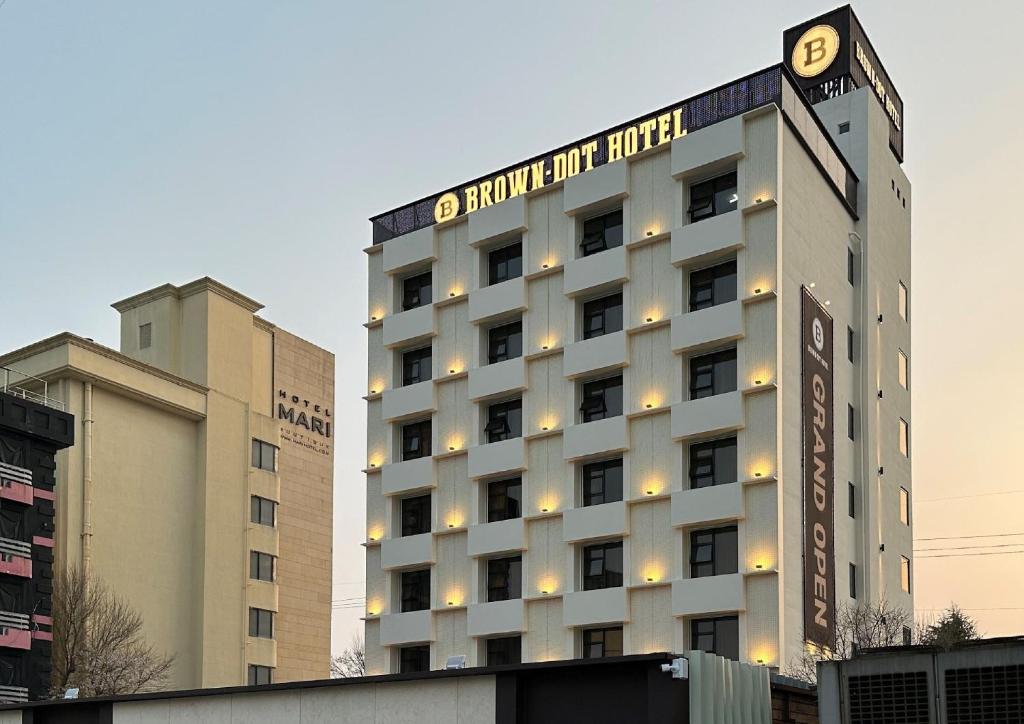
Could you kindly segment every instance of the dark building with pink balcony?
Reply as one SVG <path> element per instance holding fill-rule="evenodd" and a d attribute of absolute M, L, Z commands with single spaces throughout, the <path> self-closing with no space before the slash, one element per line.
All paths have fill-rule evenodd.
<path fill-rule="evenodd" d="M 45 698 L 49 689 L 52 657 L 52 596 L 54 556 L 54 494 L 56 458 L 57 451 L 72 445 L 74 440 L 74 418 L 46 395 L 11 385 L 11 371 L 0 369 L 0 701 L 11 702 Z"/>

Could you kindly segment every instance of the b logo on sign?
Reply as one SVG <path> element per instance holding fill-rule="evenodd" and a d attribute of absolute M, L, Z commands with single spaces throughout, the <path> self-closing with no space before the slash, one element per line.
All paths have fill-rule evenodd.
<path fill-rule="evenodd" d="M 823 326 L 819 318 L 815 317 L 812 324 L 812 332 L 814 344 L 819 352 L 823 351 L 825 343 Z"/>
<path fill-rule="evenodd" d="M 436 203 L 434 213 L 436 223 L 441 223 L 449 220 L 453 218 L 458 214 L 460 205 L 458 197 L 454 192 L 447 192 L 440 197 Z"/>
<path fill-rule="evenodd" d="M 817 25 L 806 31 L 797 42 L 793 50 L 791 64 L 794 72 L 803 77 L 808 78 L 819 75 L 829 67 L 838 54 L 840 42 L 838 32 L 832 27 L 828 25 Z"/>

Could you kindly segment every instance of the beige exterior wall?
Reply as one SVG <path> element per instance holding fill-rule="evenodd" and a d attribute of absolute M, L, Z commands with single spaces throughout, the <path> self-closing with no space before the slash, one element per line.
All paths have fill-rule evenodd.
<path fill-rule="evenodd" d="M 83 566 L 129 602 L 143 617 L 147 642 L 176 657 L 169 686 L 180 689 L 246 684 L 249 663 L 275 667 L 274 681 L 325 678 L 329 670 L 333 439 L 277 417 L 276 402 L 279 388 L 325 411 L 317 415 L 332 422 L 333 408 L 333 355 L 254 316 L 262 306 L 210 279 L 181 286 L 166 285 L 115 304 L 121 315 L 121 352 L 66 333 L 4 356 L 3 362 L 49 380 L 81 426 L 77 445 L 58 455 L 57 565 Z M 273 584 L 249 579 L 249 550 L 260 550 L 277 556 L 277 577 Z M 274 640 L 248 637 L 249 606 L 276 611 Z M 275 472 L 251 468 L 251 441 L 254 437 L 280 447 Z M 250 495 L 278 501 L 275 528 L 250 522 Z M 151 324 L 152 345 L 140 349 L 141 324 Z"/>
<path fill-rule="evenodd" d="M 834 318 L 836 603 L 849 604 L 848 563 L 858 568 L 858 601 L 886 600 L 910 607 L 911 597 L 899 591 L 899 554 L 911 557 L 910 530 L 898 522 L 898 485 L 910 488 L 909 459 L 893 459 L 897 419 L 909 416 L 909 393 L 895 385 L 897 348 L 909 353 L 909 326 L 895 315 L 896 283 L 902 278 L 909 287 L 909 210 L 889 208 L 890 175 L 909 194 L 909 185 L 888 149 L 885 116 L 864 90 L 824 104 L 827 125 L 860 178 L 859 218 L 849 211 L 776 107 L 765 108 L 702 130 L 619 164 L 625 164 L 626 191 L 589 208 L 623 208 L 625 253 L 624 314 L 628 350 L 622 364 L 626 434 L 624 497 L 627 507 L 624 541 L 626 604 L 622 617 L 625 654 L 688 649 L 690 618 L 727 614 L 738 615 L 741 659 L 784 669 L 803 649 L 802 488 L 800 380 L 800 289 L 807 284 Z M 576 463 L 566 459 L 565 442 L 576 423 L 576 384 L 566 375 L 567 346 L 581 339 L 579 301 L 566 293 L 567 267 L 575 262 L 580 222 L 563 211 L 564 184 L 553 184 L 526 196 L 522 236 L 526 310 L 522 312 L 526 387 L 523 392 L 524 508 L 522 656 L 525 662 L 580 656 L 579 627 L 566 624 L 570 594 L 581 589 L 579 544 L 565 541 L 565 512 L 581 506 Z M 732 427 L 737 439 L 739 476 L 733 519 L 738 529 L 739 599 L 697 616 L 676 612 L 675 585 L 689 581 L 689 532 L 724 523 L 675 499 L 688 488 L 688 441 L 672 437 L 688 396 L 688 359 L 699 351 L 673 352 L 676 327 L 687 328 L 689 272 L 716 260 L 736 258 L 740 332 L 735 344 L 742 420 Z M 479 579 L 485 569 L 446 533 L 445 511 L 459 509 L 461 527 L 485 522 L 484 485 L 452 462 L 480 445 L 486 402 L 468 399 L 462 374 L 484 364 L 485 323 L 471 323 L 465 314 L 482 282 L 487 248 L 519 233 L 517 229 L 478 245 L 471 237 L 473 225 L 464 217 L 414 234 L 434 233 L 435 257 L 424 256 L 414 270 L 434 272 L 434 477 L 426 489 L 433 492 L 436 562 L 432 567 L 434 621 L 429 640 L 405 642 L 430 645 L 435 669 L 452 653 L 466 654 L 470 663 L 483 663 L 482 641 L 467 637 L 462 626 L 442 624 L 445 591 L 462 575 Z M 400 421 L 383 421 L 377 396 L 396 383 L 402 345 L 385 348 L 379 319 L 368 321 L 371 379 L 367 430 L 367 661 L 372 673 L 396 671 L 398 647 L 380 647 L 379 617 L 397 613 L 397 571 L 382 571 L 377 546 L 400 531 L 389 522 L 401 501 L 381 492 L 380 467 L 400 460 L 395 446 Z M 699 258 L 678 258 L 677 237 L 686 238 L 687 185 L 732 168 L 738 172 L 738 212 L 720 228 L 737 228 L 737 238 L 707 238 L 719 251 Z M 400 237 L 368 249 L 370 307 L 393 316 L 401 279 L 410 266 L 389 274 L 380 260 L 390 246 L 407 243 Z M 864 423 L 854 442 L 846 439 L 846 403 L 853 404 Z M 847 509 L 847 481 L 857 482 L 862 510 L 852 519 Z M 854 286 L 847 281 L 847 247 L 865 264 Z M 864 342 L 850 365 L 845 354 L 848 324 Z M 480 585 L 468 587 L 468 606 L 487 600 Z M 853 119 L 850 137 L 838 135 L 838 122 Z M 695 169 L 680 168 L 678 158 L 703 159 Z M 673 523 L 676 514 L 696 516 L 695 522 Z M 864 255 L 858 237 L 877 250 Z M 897 550 L 877 554 L 884 541 Z M 887 394 L 878 400 L 876 376 Z M 884 309 L 886 325 L 873 322 Z M 589 184 L 584 173 L 570 182 Z M 884 464 L 885 478 L 873 473 Z M 461 441 L 449 452 L 449 439 Z"/>

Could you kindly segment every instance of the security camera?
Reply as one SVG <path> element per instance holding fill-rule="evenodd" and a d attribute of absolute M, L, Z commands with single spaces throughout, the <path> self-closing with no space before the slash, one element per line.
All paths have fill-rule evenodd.
<path fill-rule="evenodd" d="M 671 673 L 673 679 L 688 679 L 688 660 L 682 657 L 674 659 L 670 664 L 661 664 L 661 671 L 664 673 Z"/>

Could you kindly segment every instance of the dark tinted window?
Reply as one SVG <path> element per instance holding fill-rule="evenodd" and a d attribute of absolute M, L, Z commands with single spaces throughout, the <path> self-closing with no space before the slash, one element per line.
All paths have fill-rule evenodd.
<path fill-rule="evenodd" d="M 273 472 L 276 471 L 276 457 L 278 448 L 272 444 L 256 439 L 252 439 L 252 452 L 251 461 L 252 467 Z"/>
<path fill-rule="evenodd" d="M 432 358 L 432 351 L 430 346 L 402 353 L 403 386 L 430 380 L 432 376 L 431 364 Z"/>
<path fill-rule="evenodd" d="M 730 437 L 712 441 L 690 444 L 689 449 L 689 475 L 691 488 L 701 488 L 715 485 L 733 483 L 738 481 L 736 437 Z"/>
<path fill-rule="evenodd" d="M 522 402 L 519 398 L 492 404 L 487 407 L 487 420 L 484 430 L 488 443 L 497 442 L 520 437 L 522 436 Z"/>
<path fill-rule="evenodd" d="M 621 627 L 607 627 L 609 628 L 585 629 L 582 633 L 582 650 L 583 658 L 599 658 L 623 655 L 623 640 Z"/>
<path fill-rule="evenodd" d="M 496 559 L 487 560 L 487 602 L 521 599 L 522 564 L 521 555 Z"/>
<path fill-rule="evenodd" d="M 690 550 L 691 578 L 695 578 L 736 573 L 738 569 L 738 556 L 737 527 L 732 526 L 691 532 Z"/>
<path fill-rule="evenodd" d="M 273 611 L 249 607 L 249 630 L 248 635 L 252 637 L 269 638 L 273 638 Z"/>
<path fill-rule="evenodd" d="M 488 255 L 489 277 L 489 284 L 495 284 L 522 276 L 522 242 L 516 242 L 492 251 Z"/>
<path fill-rule="evenodd" d="M 619 331 L 623 329 L 623 301 L 621 291 L 611 295 L 585 302 L 583 306 L 583 338 L 588 339 Z"/>
<path fill-rule="evenodd" d="M 257 551 L 250 551 L 250 578 L 256 580 L 272 582 L 274 580 L 275 566 L 275 557 L 270 554 Z"/>
<path fill-rule="evenodd" d="M 582 256 L 588 256 L 612 248 L 621 246 L 623 242 L 623 231 L 622 210 L 621 209 L 599 216 L 593 217 L 584 221 L 582 239 L 580 245 Z"/>
<path fill-rule="evenodd" d="M 852 482 L 848 482 L 848 513 L 849 517 L 854 518 L 856 517 L 856 490 L 854 485 Z"/>
<path fill-rule="evenodd" d="M 623 580 L 623 546 L 622 541 L 616 541 L 587 546 L 583 550 L 583 590 L 595 590 L 622 586 Z"/>
<path fill-rule="evenodd" d="M 400 573 L 401 602 L 400 602 L 401 612 L 408 612 L 430 609 L 430 569 L 407 571 Z"/>
<path fill-rule="evenodd" d="M 621 415 L 623 411 L 623 401 L 622 378 L 621 374 L 616 376 L 583 383 L 581 387 L 581 401 L 580 408 L 582 423 L 593 421 Z"/>
<path fill-rule="evenodd" d="M 732 260 L 718 265 L 691 272 L 689 277 L 690 291 L 690 312 L 737 300 L 737 280 L 736 261 Z"/>
<path fill-rule="evenodd" d="M 251 522 L 262 525 L 274 526 L 276 517 L 276 503 L 271 500 L 257 496 L 251 496 Z"/>
<path fill-rule="evenodd" d="M 432 303 L 432 275 L 430 271 L 403 280 L 403 287 L 402 310 L 408 310 Z"/>
<path fill-rule="evenodd" d="M 522 321 L 517 321 L 488 329 L 488 363 L 495 363 L 520 357 L 522 353 Z"/>
<path fill-rule="evenodd" d="M 851 440 L 855 440 L 855 414 L 854 409 L 852 405 L 848 404 L 848 438 Z"/>
<path fill-rule="evenodd" d="M 431 420 L 425 420 L 418 422 L 410 423 L 402 426 L 401 430 L 402 442 L 402 460 L 405 461 L 431 456 Z"/>
<path fill-rule="evenodd" d="M 486 639 L 486 666 L 492 666 L 521 663 L 521 637 L 519 636 Z"/>
<path fill-rule="evenodd" d="M 588 463 L 582 466 L 581 473 L 581 482 L 583 502 L 584 506 L 599 505 L 605 503 L 621 501 L 623 497 L 623 466 L 622 457 L 610 460 Z"/>
<path fill-rule="evenodd" d="M 431 526 L 431 494 L 401 499 L 401 536 L 407 536 L 416 535 L 430 532 Z"/>
<path fill-rule="evenodd" d="M 718 617 L 720 618 L 695 619 L 691 621 L 691 644 L 692 648 L 719 655 L 734 660 L 739 660 L 738 618 L 734 616 Z"/>
<path fill-rule="evenodd" d="M 857 597 L 857 573 L 855 564 L 851 563 L 849 565 L 849 589 L 851 598 L 856 599 Z"/>
<path fill-rule="evenodd" d="M 429 645 L 419 645 L 417 646 L 411 646 L 401 647 L 399 651 L 399 673 L 416 673 L 429 671 L 429 666 L 430 652 Z"/>
<path fill-rule="evenodd" d="M 495 522 L 522 517 L 522 486 L 521 477 L 491 482 L 487 484 L 488 506 L 488 522 Z"/>
<path fill-rule="evenodd" d="M 735 348 L 692 358 L 690 362 L 690 399 L 697 399 L 735 391 L 737 387 L 737 374 L 736 351 Z"/>
<path fill-rule="evenodd" d="M 248 667 L 248 686 L 267 685 L 272 683 L 272 668 L 267 666 L 255 665 L 250 664 Z"/>
<path fill-rule="evenodd" d="M 736 171 L 690 186 L 689 222 L 694 223 L 714 216 L 732 211 L 737 208 L 737 180 Z"/>

